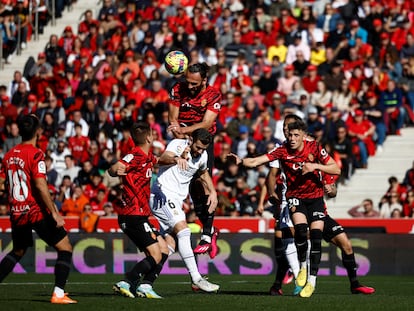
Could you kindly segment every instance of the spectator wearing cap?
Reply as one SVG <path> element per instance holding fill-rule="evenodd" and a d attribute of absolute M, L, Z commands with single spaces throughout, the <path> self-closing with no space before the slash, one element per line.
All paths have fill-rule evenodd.
<path fill-rule="evenodd" d="M 384 32 L 380 34 L 380 36 L 381 42 L 379 46 L 377 46 L 374 56 L 376 59 L 378 63 L 378 67 L 382 67 L 385 61 L 385 56 L 387 53 L 400 55 L 399 54 L 394 44 L 391 42 L 389 33 Z"/>
<path fill-rule="evenodd" d="M 289 96 L 292 93 L 293 89 L 293 85 L 295 82 L 300 80 L 300 79 L 294 72 L 294 66 L 290 64 L 291 65 L 286 65 L 284 68 L 285 74 L 284 76 L 279 78 L 278 80 L 278 84 L 277 91 L 284 94 L 285 96 Z"/>
<path fill-rule="evenodd" d="M 311 64 L 307 67 L 306 74 L 302 79 L 302 83 L 304 90 L 310 94 L 316 91 L 317 89 L 317 82 L 321 80 L 321 78 L 318 74 L 316 66 Z"/>
<path fill-rule="evenodd" d="M 217 45 L 215 30 L 210 21 L 208 17 L 202 17 L 200 21 L 201 25 L 201 29 L 196 29 L 195 33 L 196 35 L 198 46 L 201 48 L 206 47 L 215 48 Z"/>
<path fill-rule="evenodd" d="M 354 151 L 357 150 L 358 159 L 356 165 L 357 168 L 367 168 L 368 162 L 368 157 L 375 155 L 375 149 L 376 151 L 375 143 L 373 139 L 373 136 L 375 132 L 375 125 L 368 120 L 364 118 L 364 112 L 359 109 L 355 109 L 353 118 L 348 119 L 348 134 L 351 138 L 352 143 L 357 147 Z"/>
<path fill-rule="evenodd" d="M 46 57 L 46 53 L 44 52 L 40 52 L 39 54 L 38 52 L 37 60 L 29 70 L 29 75 L 28 73 L 29 80 L 34 77 L 40 75 L 40 71 L 45 72 L 46 72 L 46 76 L 52 77 L 53 73 L 52 71 L 53 67 L 47 62 Z"/>
<path fill-rule="evenodd" d="M 37 106 L 37 99 L 36 95 L 32 94 L 29 94 L 27 97 L 27 103 L 25 107 L 24 106 L 20 113 L 21 115 L 36 114 Z"/>
<path fill-rule="evenodd" d="M 303 53 L 304 57 L 305 60 L 309 61 L 311 52 L 310 47 L 307 43 L 306 40 L 303 40 L 303 35 L 302 31 L 297 31 L 293 36 L 294 39 L 293 43 L 289 44 L 287 50 L 286 60 L 286 64 L 290 65 L 291 64 L 297 59 L 297 52 L 300 51 Z"/>
<path fill-rule="evenodd" d="M 62 47 L 66 54 L 67 55 L 69 55 L 72 51 L 74 41 L 76 37 L 76 36 L 73 32 L 73 30 L 71 26 L 66 26 L 64 29 L 62 36 L 59 38 L 58 42 L 58 46 Z"/>
<path fill-rule="evenodd" d="M 131 50 L 127 50 L 124 55 L 124 58 L 116 71 L 115 76 L 119 81 L 123 80 L 126 73 L 130 72 L 131 74 L 130 79 L 134 79 L 138 77 L 140 77 L 141 71 L 141 69 L 139 65 L 134 59 L 134 52 Z"/>
<path fill-rule="evenodd" d="M 245 71 L 244 67 L 240 65 L 238 66 L 237 67 L 237 75 L 231 79 L 230 84 L 230 91 L 234 93 L 237 96 L 244 98 L 249 94 L 253 85 L 253 81 L 251 77 Z"/>
<path fill-rule="evenodd" d="M 350 26 L 349 33 L 348 31 L 349 44 L 351 47 L 355 46 L 355 41 L 356 37 L 360 37 L 363 43 L 367 43 L 368 39 L 368 34 L 367 30 L 360 26 L 359 21 L 356 19 L 355 19 L 351 21 Z"/>
<path fill-rule="evenodd" d="M 277 90 L 278 84 L 278 75 L 273 72 L 273 67 L 269 65 L 265 65 L 263 68 L 263 72 L 256 83 L 259 89 L 261 95 L 265 96 L 265 100 L 266 99 L 271 102 L 271 97 L 273 93 Z"/>

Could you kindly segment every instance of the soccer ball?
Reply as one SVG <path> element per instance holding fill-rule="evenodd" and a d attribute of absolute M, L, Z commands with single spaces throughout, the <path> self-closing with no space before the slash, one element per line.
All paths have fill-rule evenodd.
<path fill-rule="evenodd" d="M 184 53 L 182 51 L 174 50 L 175 51 L 171 51 L 166 55 L 165 60 L 165 67 L 166 69 L 169 73 L 174 75 L 181 74 L 187 69 L 188 63 L 188 59 Z"/>

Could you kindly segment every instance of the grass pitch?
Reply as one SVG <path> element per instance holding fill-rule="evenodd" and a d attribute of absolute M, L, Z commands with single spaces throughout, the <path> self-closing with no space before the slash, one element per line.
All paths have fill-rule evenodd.
<path fill-rule="evenodd" d="M 62 306 L 49 304 L 53 283 L 53 275 L 39 275 L 33 274 L 19 275 L 11 274 L 0 286 L 0 310 L 51 310 L 64 309 L 93 311 L 108 310 L 116 311 L 123 310 L 178 310 L 182 311 L 193 310 L 225 311 L 230 310 L 273 310 L 299 310 L 303 311 L 312 310 L 320 311 L 325 310 L 361 310 L 365 311 L 394 310 L 414 310 L 414 277 L 386 276 L 372 276 L 360 278 L 362 283 L 376 288 L 376 293 L 369 296 L 350 294 L 348 278 L 344 277 L 318 277 L 316 293 L 309 299 L 292 296 L 293 284 L 284 285 L 284 296 L 269 296 L 268 291 L 273 281 L 273 276 L 246 276 L 234 275 L 228 276 L 210 275 L 210 281 L 220 284 L 221 288 L 219 294 L 206 294 L 192 293 L 188 276 L 161 275 L 155 286 L 155 291 L 166 299 L 123 298 L 112 293 L 112 284 L 120 279 L 121 275 L 93 275 L 71 274 L 66 289 L 72 298 L 78 300 L 79 304 Z"/>

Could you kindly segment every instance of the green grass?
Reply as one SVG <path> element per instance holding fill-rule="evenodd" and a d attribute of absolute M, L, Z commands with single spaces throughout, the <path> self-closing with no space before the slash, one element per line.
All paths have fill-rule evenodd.
<path fill-rule="evenodd" d="M 74 299 L 79 301 L 78 305 L 59 306 L 50 304 L 49 300 L 53 285 L 53 276 L 29 274 L 25 275 L 18 275 L 12 274 L 0 286 L 0 310 L 50 310 L 65 309 L 94 311 L 99 310 L 147 310 L 152 309 L 157 311 L 168 310 L 207 310 L 211 311 L 244 310 L 299 310 L 303 311 L 312 310 L 320 311 L 325 310 L 361 310 L 365 311 L 376 310 L 414 310 L 414 278 L 397 276 L 372 276 L 360 278 L 363 283 L 375 287 L 377 292 L 372 296 L 350 295 L 348 279 L 344 277 L 319 277 L 317 285 L 317 290 L 311 298 L 307 299 L 292 296 L 293 285 L 289 284 L 284 287 L 285 296 L 280 297 L 268 296 L 268 290 L 273 280 L 273 276 L 242 276 L 238 275 L 230 276 L 210 275 L 210 281 L 221 284 L 221 291 L 217 294 L 198 294 L 191 291 L 188 277 L 184 276 L 161 275 L 155 286 L 156 291 L 165 298 L 161 300 L 137 298 L 130 299 L 115 295 L 112 291 L 112 284 L 120 279 L 120 275 L 91 275 L 71 274 L 66 289 Z"/>

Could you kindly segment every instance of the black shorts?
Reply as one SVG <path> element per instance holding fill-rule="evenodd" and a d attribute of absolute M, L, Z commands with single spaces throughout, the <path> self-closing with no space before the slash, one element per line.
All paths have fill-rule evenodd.
<path fill-rule="evenodd" d="M 122 215 L 118 215 L 118 223 L 121 229 L 134 243 L 141 251 L 145 251 L 147 247 L 157 242 L 157 233 L 153 226 L 149 223 L 148 216 Z"/>
<path fill-rule="evenodd" d="M 34 230 L 42 240 L 46 242 L 50 246 L 54 246 L 64 238 L 67 234 L 66 230 L 62 227 L 56 228 L 56 222 L 51 215 L 47 215 L 46 217 L 38 222 L 31 224 L 15 226 L 12 225 L 12 231 L 13 249 L 26 249 L 33 246 L 33 239 L 32 230 Z"/>
<path fill-rule="evenodd" d="M 324 220 L 325 216 L 325 203 L 323 197 L 320 198 L 306 199 L 292 197 L 287 199 L 288 203 L 288 207 L 291 215 L 294 213 L 299 212 L 305 215 L 309 224 L 315 221 Z"/>
<path fill-rule="evenodd" d="M 324 222 L 323 238 L 326 242 L 330 242 L 334 237 L 340 234 L 345 232 L 343 227 L 332 218 L 328 215 L 326 215 Z"/>

